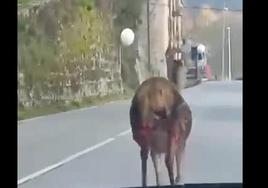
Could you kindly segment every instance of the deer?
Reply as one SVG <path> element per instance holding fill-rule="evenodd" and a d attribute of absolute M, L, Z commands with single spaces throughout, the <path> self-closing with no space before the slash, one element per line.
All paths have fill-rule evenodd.
<path fill-rule="evenodd" d="M 161 157 L 164 153 L 165 159 L 165 164 L 167 168 L 170 184 L 173 185 L 180 183 L 181 179 L 180 169 L 182 156 L 186 145 L 186 141 L 190 134 L 192 125 L 192 113 L 189 106 L 181 95 L 181 86 L 178 87 L 179 82 L 177 81 L 178 75 L 174 74 L 171 74 L 171 81 L 163 77 L 151 77 L 141 83 L 138 87 L 132 99 L 129 114 L 133 140 L 138 144 L 140 148 L 142 183 L 143 188 L 147 186 L 147 161 L 149 153 L 150 153 L 154 167 L 156 178 L 156 184 L 160 186 L 160 175 L 161 169 L 160 167 Z M 183 67 L 182 61 L 174 60 L 176 70 L 178 70 Z M 173 168 L 175 158 L 176 160 L 176 178 L 174 178 Z"/>

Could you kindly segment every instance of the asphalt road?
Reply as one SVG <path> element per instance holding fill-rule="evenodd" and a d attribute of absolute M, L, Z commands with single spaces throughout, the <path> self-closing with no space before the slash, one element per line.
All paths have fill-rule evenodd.
<path fill-rule="evenodd" d="M 68 188 L 103 187 L 118 187 L 141 186 L 139 148 L 131 138 L 129 119 L 128 113 L 130 101 L 120 101 L 101 106 L 47 116 L 30 120 L 19 122 L 18 133 L 18 181 L 29 180 L 17 186 L 21 188 L 57 188 L 61 187 Z M 207 82 L 192 88 L 184 89 L 183 95 L 191 107 L 193 114 L 193 128 L 187 146 L 183 162 L 182 173 L 183 183 L 209 183 L 242 182 L 242 82 L 237 80 L 232 82 Z M 149 185 L 155 185 L 155 176 L 151 159 L 149 159 L 148 180 Z M 168 184 L 167 174 L 162 180 Z"/>

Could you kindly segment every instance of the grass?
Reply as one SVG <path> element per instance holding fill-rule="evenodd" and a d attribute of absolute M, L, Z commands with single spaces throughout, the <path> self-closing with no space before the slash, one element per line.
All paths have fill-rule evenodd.
<path fill-rule="evenodd" d="M 23 108 L 19 107 L 18 110 L 18 120 L 22 120 L 36 117 L 46 115 L 69 111 L 72 110 L 86 107 L 95 106 L 95 105 L 99 106 L 111 101 L 130 99 L 133 95 L 133 90 L 127 89 L 126 89 L 124 94 L 117 94 L 101 97 L 98 96 L 94 97 L 89 97 L 83 98 L 81 102 L 76 101 L 72 101 L 71 103 L 67 105 L 62 103 L 58 103 L 40 107 L 35 107 Z"/>
<path fill-rule="evenodd" d="M 40 0 L 18 0 L 17 3 L 19 5 L 23 7 L 26 7 L 30 5 L 35 2 L 38 2 Z"/>
<path fill-rule="evenodd" d="M 18 0 L 18 3 L 21 4 L 25 4 L 31 2 L 33 0 Z"/>

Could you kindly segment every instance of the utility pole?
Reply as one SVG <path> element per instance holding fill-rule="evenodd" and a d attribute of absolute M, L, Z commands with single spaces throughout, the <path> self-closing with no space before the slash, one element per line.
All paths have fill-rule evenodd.
<path fill-rule="evenodd" d="M 150 73 L 151 67 L 151 59 L 150 54 L 151 56 L 150 51 L 150 0 L 147 0 L 147 33 L 148 37 L 147 35 L 148 43 L 148 70 Z"/>
<path fill-rule="evenodd" d="M 120 90 L 122 95 L 124 92 L 123 84 L 122 75 L 122 58 L 123 60 L 122 55 L 122 50 L 123 50 L 121 42 L 119 44 L 119 72 L 121 76 L 120 83 Z"/>
<path fill-rule="evenodd" d="M 226 26 L 225 21 L 225 11 L 228 11 L 228 8 L 225 7 L 225 1 L 224 1 L 223 20 L 223 25 L 222 36 L 223 34 L 222 39 L 222 67 L 221 65 L 222 71 L 222 80 L 224 80 L 225 74 L 225 63 L 224 59 L 225 61 L 224 55 L 225 57 L 225 26 L 226 28 L 225 24 Z"/>
<path fill-rule="evenodd" d="M 229 61 L 228 66 L 228 71 L 229 69 L 228 74 L 229 72 L 228 77 L 230 82 L 231 80 L 231 44 L 230 31 L 230 27 L 227 27 L 227 31 L 228 41 L 228 63 Z"/>

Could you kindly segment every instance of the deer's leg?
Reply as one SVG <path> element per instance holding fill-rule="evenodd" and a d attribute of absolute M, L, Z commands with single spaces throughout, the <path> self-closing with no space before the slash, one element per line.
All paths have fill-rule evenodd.
<path fill-rule="evenodd" d="M 167 152 L 165 160 L 167 169 L 168 171 L 170 182 L 171 185 L 174 185 L 175 184 L 174 179 L 174 175 L 173 168 L 174 160 L 176 149 L 175 144 L 172 138 L 171 141 L 169 148 L 169 151 Z"/>
<path fill-rule="evenodd" d="M 181 162 L 183 153 L 184 151 L 185 143 L 183 139 L 181 139 L 181 141 L 178 146 L 178 149 L 176 153 L 176 163 L 177 175 L 175 181 L 177 185 L 180 181 L 181 180 L 180 167 Z"/>
<path fill-rule="evenodd" d="M 151 156 L 155 171 L 156 178 L 156 182 L 157 186 L 161 185 L 159 183 L 159 175 L 160 171 L 159 166 L 159 156 L 157 156 L 157 154 L 155 152 L 151 151 Z"/>
<path fill-rule="evenodd" d="M 147 186 L 147 166 L 148 152 L 149 152 L 147 148 L 141 148 L 140 155 L 141 155 L 142 167 L 142 186 L 145 187 Z"/>
<path fill-rule="evenodd" d="M 158 153 L 151 151 L 151 155 L 155 171 L 156 177 L 156 182 L 157 186 L 161 185 L 160 179 L 161 169 L 161 164 L 162 164 L 161 162 L 163 158 L 161 157 L 164 157 L 165 153 Z"/>

